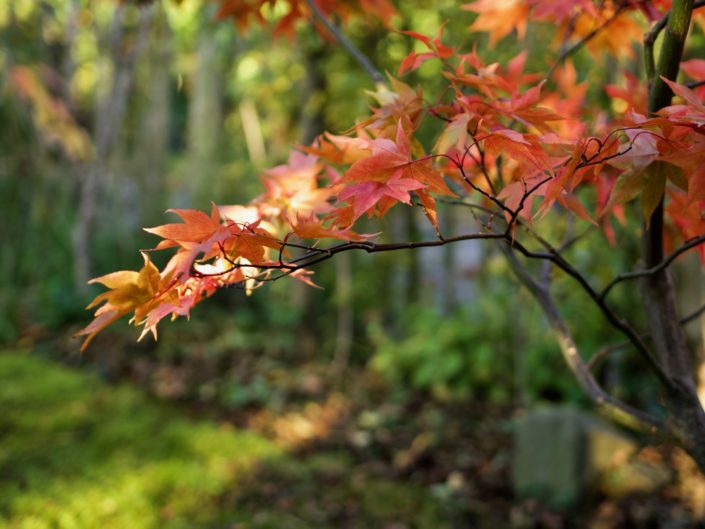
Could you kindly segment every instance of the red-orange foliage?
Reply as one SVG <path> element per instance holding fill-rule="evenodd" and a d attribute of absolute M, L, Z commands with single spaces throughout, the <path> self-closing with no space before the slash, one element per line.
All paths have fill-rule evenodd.
<path fill-rule="evenodd" d="M 516 224 L 550 214 L 556 203 L 583 219 L 602 223 L 613 238 L 607 219 L 612 214 L 623 220 L 623 203 L 640 196 L 644 215 L 648 219 L 666 192 L 669 200 L 666 210 L 673 233 L 685 240 L 705 233 L 701 212 L 705 198 L 705 108 L 699 95 L 682 84 L 667 81 L 681 101 L 648 116 L 641 82 L 630 76 L 628 88 L 606 87 L 609 95 L 629 103 L 623 114 L 587 121 L 585 113 L 585 83 L 578 83 L 570 61 L 553 71 L 550 79 L 524 71 L 525 52 L 504 64 L 485 64 L 477 51 L 461 51 L 442 42 L 442 33 L 433 37 L 405 32 L 425 45 L 428 52 L 412 52 L 402 61 L 398 74 L 410 73 L 427 60 L 441 61 L 450 96 L 435 103 L 424 102 L 422 91 L 390 76 L 389 87 L 377 90 L 371 115 L 345 136 L 324 134 L 311 145 L 293 152 L 288 163 L 263 172 L 264 193 L 245 206 L 213 206 L 211 215 L 196 210 L 171 210 L 183 221 L 146 229 L 163 239 L 155 249 L 176 248 L 176 252 L 160 273 L 145 254 L 145 265 L 140 272 L 118 272 L 95 279 L 111 290 L 98 296 L 90 306 L 100 304 L 95 321 L 77 334 L 87 336 L 83 349 L 100 330 L 121 316 L 132 313 L 132 323 L 155 335 L 160 319 L 188 315 L 191 308 L 219 288 L 240 283 L 249 292 L 263 282 L 286 274 L 310 282 L 306 265 L 330 255 L 317 239 L 339 239 L 364 248 L 375 235 L 355 233 L 353 224 L 362 216 L 381 217 L 397 204 L 420 204 L 443 242 L 436 219 L 437 198 L 470 200 L 501 213 L 505 220 L 503 231 L 511 242 Z M 521 39 L 529 19 L 556 23 L 559 39 L 572 42 L 588 37 L 587 45 L 614 51 L 631 49 L 631 40 L 641 36 L 646 22 L 663 16 L 671 2 L 563 0 L 478 0 L 462 7 L 479 14 L 469 30 L 490 32 L 490 46 L 514 30 Z M 275 1 L 220 0 L 219 17 L 232 17 L 241 27 L 261 18 L 261 6 Z M 394 13 L 387 2 L 341 2 L 332 0 L 318 3 L 322 11 L 343 15 L 374 7 L 382 20 Z M 424 120 L 444 120 L 445 125 L 429 151 L 414 136 Z M 307 2 L 296 1 L 276 31 L 285 32 L 295 18 L 310 16 Z M 698 80 L 705 74 L 702 60 L 684 62 L 684 71 Z M 597 186 L 597 200 L 584 204 L 576 193 L 585 186 Z M 484 226 L 485 233 L 497 235 L 492 226 Z"/>

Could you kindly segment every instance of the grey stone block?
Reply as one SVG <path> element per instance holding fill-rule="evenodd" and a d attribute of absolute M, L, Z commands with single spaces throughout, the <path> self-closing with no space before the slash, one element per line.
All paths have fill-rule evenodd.
<path fill-rule="evenodd" d="M 608 471 L 628 464 L 631 456 L 635 453 L 638 447 L 635 441 L 598 417 L 571 407 L 564 406 L 540 408 L 525 415 L 517 421 L 514 452 L 513 479 L 515 491 L 518 496 L 535 498 L 555 507 L 570 507 L 583 497 L 587 491 L 595 488 Z M 642 482 L 639 487 L 645 488 Z"/>

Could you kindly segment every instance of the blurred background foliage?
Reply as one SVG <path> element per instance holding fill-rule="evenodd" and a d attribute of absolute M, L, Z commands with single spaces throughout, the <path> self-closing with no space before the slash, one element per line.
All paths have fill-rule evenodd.
<path fill-rule="evenodd" d="M 159 341 L 135 343 L 136 334 L 123 323 L 99 336 L 84 357 L 77 356 L 78 343 L 69 337 L 91 318 L 83 307 L 99 290 L 85 285 L 85 279 L 119 269 L 135 269 L 141 262 L 138 250 L 156 244 L 140 227 L 162 224 L 166 207 L 209 208 L 209 203 L 245 203 L 260 192 L 259 171 L 286 160 L 293 144 L 308 143 L 324 130 L 341 133 L 366 114 L 372 83 L 340 47 L 302 23 L 295 39 L 273 38 L 269 28 L 252 27 L 244 34 L 227 22 L 214 22 L 215 5 L 197 0 L 137 4 L 80 0 L 0 0 L 0 344 L 42 350 L 49 356 L 94 368 L 107 380 L 130 378 L 161 398 L 183 401 L 239 419 L 244 411 L 256 409 L 261 420 L 276 431 L 276 422 L 263 419 L 338 389 L 364 407 L 381 407 L 371 415 L 362 413 L 352 444 L 374 446 L 374 431 L 400 421 L 400 407 L 432 402 L 447 407 L 485 404 L 497 413 L 500 428 L 512 411 L 548 401 L 584 403 L 537 308 L 510 278 L 508 269 L 492 244 L 481 243 L 374 256 L 347 254 L 315 270 L 321 292 L 285 280 L 264 287 L 248 298 L 239 289 L 220 292 L 187 320 L 163 325 Z M 487 61 L 505 61 L 527 49 L 527 71 L 546 71 L 550 28 L 532 27 L 524 44 L 503 44 L 485 51 L 486 38 L 466 32 L 473 15 L 458 11 L 455 2 L 400 1 L 394 27 L 435 35 L 444 24 L 447 43 L 482 48 Z M 567 254 L 599 284 L 638 261 L 638 250 L 627 242 L 616 252 L 595 229 L 572 245 Z M 399 62 L 418 42 L 359 18 L 350 20 L 345 32 L 383 70 L 394 73 Z M 563 308 L 586 352 L 620 340 L 565 277 L 555 276 Z M 607 389 L 647 407 L 650 379 L 626 348 L 608 355 L 598 368 Z M 381 239 L 408 240 L 434 236 L 414 209 L 398 207 L 380 225 L 368 225 L 362 231 L 382 231 Z M 608 62 L 578 53 L 575 61 L 579 77 L 590 82 L 588 97 L 610 112 L 612 104 L 599 87 L 606 82 L 622 83 Z M 442 96 L 443 80 L 432 60 L 404 81 L 421 85 L 429 102 Z M 470 213 L 447 206 L 440 214 L 447 233 L 470 231 L 474 222 Z M 638 303 L 634 289 L 619 288 L 611 301 L 627 312 Z M 539 227 L 554 239 L 564 232 L 567 220 L 555 217 Z M 434 132 L 432 124 L 420 137 L 430 143 Z M 427 424 L 446 424 L 431 412 Z M 626 233 L 636 226 L 615 226 Z"/>
<path fill-rule="evenodd" d="M 208 208 L 210 203 L 244 203 L 259 193 L 258 171 L 286 160 L 293 145 L 309 142 L 325 129 L 339 134 L 366 113 L 371 82 L 335 43 L 302 24 L 295 39 L 273 38 L 269 28 L 253 26 L 244 34 L 227 22 L 214 22 L 215 5 L 194 0 L 138 5 L 75 0 L 17 1 L 0 6 L 0 106 L 2 251 L 0 340 L 27 345 L 60 334 L 89 318 L 82 306 L 98 289 L 86 289 L 82 280 L 114 270 L 139 266 L 138 248 L 149 248 L 155 241 L 139 228 L 162 223 L 166 207 Z M 517 403 L 550 396 L 578 398 L 573 384 L 568 381 L 538 313 L 506 279 L 507 271 L 488 244 L 380 256 L 346 255 L 338 263 L 316 270 L 323 293 L 285 283 L 260 290 L 249 300 L 240 291 L 221 292 L 212 303 L 214 314 L 195 314 L 191 327 L 205 326 L 193 339 L 222 355 L 233 349 L 287 350 L 330 360 L 333 365 L 367 364 L 401 386 L 426 390 L 444 398 L 480 396 Z M 422 2 L 404 2 L 394 23 L 399 28 L 434 35 L 443 25 L 447 41 L 469 48 L 484 44 L 483 37 L 466 33 L 470 15 L 458 16 L 453 1 L 429 7 Z M 400 60 L 418 43 L 381 25 L 353 18 L 345 31 L 384 71 L 394 72 Z M 422 217 L 400 207 L 381 225 L 382 237 L 395 241 L 430 235 Z M 575 245 L 574 253 L 607 275 L 621 265 L 604 250 L 601 235 L 594 234 Z M 545 69 L 548 28 L 538 27 L 527 36 L 528 71 Z M 442 96 L 443 79 L 433 60 L 405 81 L 421 84 L 428 101 Z M 156 349 L 169 357 L 188 355 L 189 340 L 170 341 L 170 335 L 190 332 L 182 325 L 165 328 Z M 579 334 L 597 347 L 611 337 L 596 315 L 582 321 Z M 441 214 L 448 231 L 467 231 L 473 220 L 466 212 L 448 209 Z M 515 43 L 486 51 L 487 61 L 506 61 L 521 50 Z M 567 311 L 582 311 L 583 302 L 566 286 Z M 578 57 L 582 77 L 599 76 L 599 68 Z M 139 350 L 155 348 L 141 343 Z"/>

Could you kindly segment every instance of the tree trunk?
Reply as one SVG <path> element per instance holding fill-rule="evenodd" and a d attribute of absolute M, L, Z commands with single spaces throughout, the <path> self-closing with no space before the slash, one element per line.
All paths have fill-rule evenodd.
<path fill-rule="evenodd" d="M 135 160 L 137 165 L 134 172 L 139 177 L 140 197 L 140 213 L 142 225 L 150 225 L 161 220 L 164 207 L 164 175 L 167 160 L 169 139 L 171 102 L 170 98 L 171 92 L 172 38 L 171 29 L 162 6 L 157 4 L 157 10 L 151 39 L 146 53 L 149 67 L 145 72 L 143 83 L 146 88 L 144 104 L 146 108 L 140 120 L 137 134 Z"/>
<path fill-rule="evenodd" d="M 196 69 L 192 77 L 188 113 L 188 152 L 186 164 L 187 172 L 183 180 L 184 194 L 179 201 L 184 207 L 194 207 L 194 203 L 203 205 L 213 198 L 213 187 L 217 179 L 219 166 L 220 139 L 222 138 L 223 110 L 222 100 L 223 92 L 223 80 L 217 32 L 213 30 L 209 6 L 203 6 L 201 16 L 201 26 L 198 39 L 198 60 Z"/>
<path fill-rule="evenodd" d="M 96 214 L 99 209 L 100 188 L 107 177 L 109 158 L 116 144 L 126 111 L 128 97 L 132 83 L 135 63 L 145 44 L 153 11 L 153 5 L 141 9 L 137 37 L 131 47 L 125 47 L 123 36 L 123 24 L 124 6 L 118 4 L 110 31 L 108 44 L 111 51 L 113 66 L 113 75 L 111 81 L 111 89 L 99 96 L 99 101 L 96 106 L 94 132 L 94 157 L 83 172 L 80 183 L 80 192 L 77 217 L 73 233 L 74 275 L 77 289 L 81 292 L 86 292 L 86 282 L 92 275 L 92 240 L 96 218 Z"/>
<path fill-rule="evenodd" d="M 642 293 L 653 345 L 653 355 L 658 373 L 665 387 L 664 403 L 668 413 L 666 424 L 669 431 L 682 447 L 690 453 L 701 469 L 705 472 L 705 415 L 697 393 L 695 384 L 693 358 L 678 314 L 674 288 L 670 270 L 665 268 L 644 277 L 642 284 Z M 649 88 L 649 111 L 651 115 L 671 103 L 672 93 L 661 77 L 673 80 L 677 77 L 683 49 L 688 32 L 693 8 L 693 0 L 675 0 L 665 30 L 659 58 Z M 664 259 L 663 238 L 663 198 L 649 219 L 645 219 L 643 246 L 643 258 L 646 269 L 658 267 Z"/>

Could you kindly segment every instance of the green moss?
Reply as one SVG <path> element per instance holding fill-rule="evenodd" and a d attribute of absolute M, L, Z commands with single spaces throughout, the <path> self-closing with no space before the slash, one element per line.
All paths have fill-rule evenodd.
<path fill-rule="evenodd" d="M 220 513 L 215 502 L 228 493 L 263 460 L 271 460 L 281 455 L 280 450 L 264 438 L 226 426 L 185 420 L 169 407 L 150 401 L 132 388 L 124 386 L 108 387 L 94 377 L 72 371 L 28 354 L 0 353 L 0 482 L 0 528 L 54 528 L 171 528 L 204 527 L 217 522 Z"/>
<path fill-rule="evenodd" d="M 0 529 L 175 529 L 240 527 L 254 529 L 337 528 L 344 519 L 351 528 L 384 527 L 397 522 L 404 526 L 435 529 L 447 526 L 442 505 L 425 487 L 378 476 L 357 464 L 351 453 L 343 449 L 314 451 L 306 456 L 287 454 L 268 440 L 256 434 L 205 421 L 188 421 L 171 405 L 151 400 L 129 385 L 110 386 L 94 376 L 66 368 L 31 354 L 0 352 Z"/>

